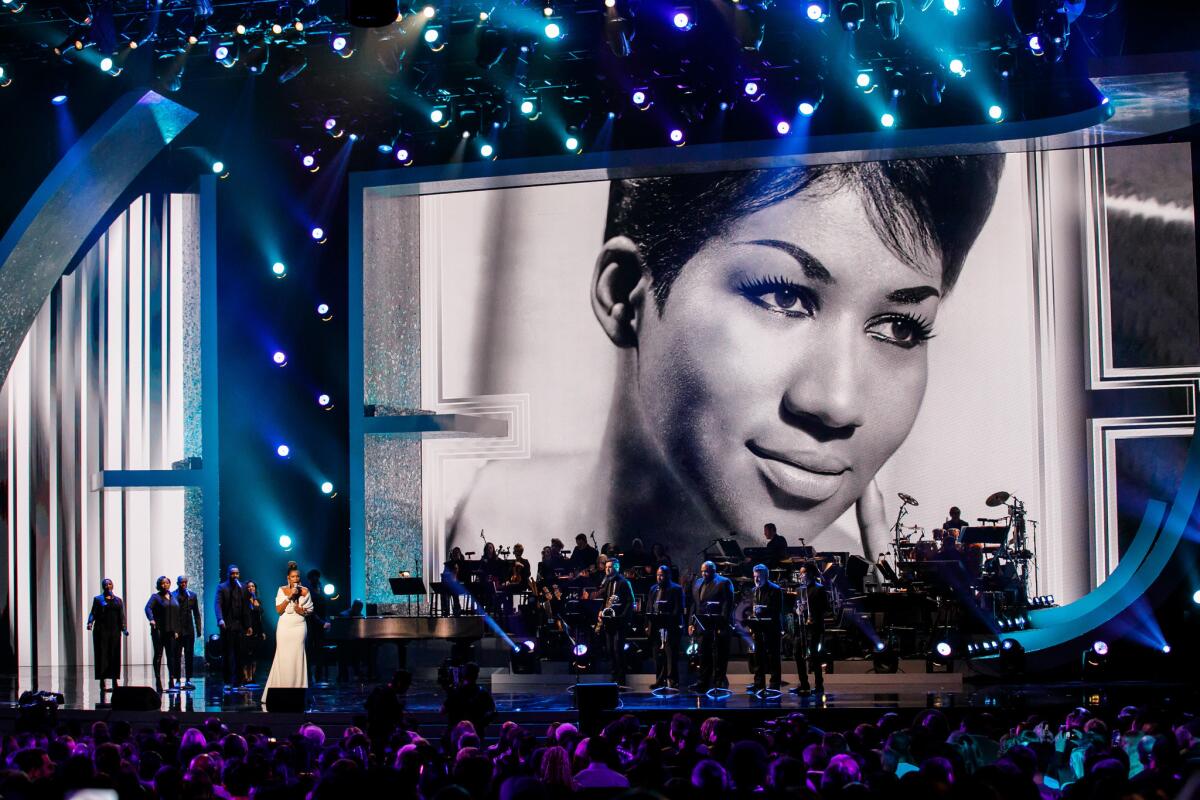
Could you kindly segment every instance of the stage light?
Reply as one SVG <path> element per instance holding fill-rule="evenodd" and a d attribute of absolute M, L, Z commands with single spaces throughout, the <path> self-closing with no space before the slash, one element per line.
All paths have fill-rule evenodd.
<path fill-rule="evenodd" d="M 271 270 L 274 275 L 281 278 L 285 276 L 287 271 L 286 269 L 286 265 L 277 261 L 272 264 Z"/>
<path fill-rule="evenodd" d="M 245 36 L 247 33 L 247 26 L 243 23 L 238 23 L 235 27 L 235 33 L 239 36 Z"/>
<path fill-rule="evenodd" d="M 675 28 L 682 31 L 690 30 L 693 26 L 692 18 L 689 12 L 685 10 L 676 10 L 672 18 L 672 21 Z"/>
<path fill-rule="evenodd" d="M 287 364 L 287 359 L 286 354 L 282 351 L 277 351 L 273 353 L 272 359 L 275 364 L 282 367 Z"/>
<path fill-rule="evenodd" d="M 987 113 L 990 119 L 995 122 L 999 122 L 1003 120 L 1004 116 L 1004 112 L 1001 106 L 993 104 L 994 105 L 989 106 Z"/>
<path fill-rule="evenodd" d="M 801 101 L 798 106 L 798 112 L 804 116 L 810 116 L 815 113 L 816 107 L 814 104 L 808 101 Z"/>
<path fill-rule="evenodd" d="M 967 73 L 964 61 L 960 58 L 955 57 L 949 61 L 948 68 L 951 73 L 963 78 Z"/>
<path fill-rule="evenodd" d="M 615 8 L 616 4 L 616 0 L 604 0 L 605 7 L 610 9 Z"/>
<path fill-rule="evenodd" d="M 312 154 L 305 154 L 301 160 L 302 166 L 314 173 L 318 171 L 320 168 L 315 156 Z"/>
<path fill-rule="evenodd" d="M 647 90 L 643 89 L 636 89 L 631 94 L 631 101 L 634 106 L 642 110 L 648 109 L 653 103 Z"/>
<path fill-rule="evenodd" d="M 480 156 L 486 159 L 492 158 L 495 154 L 495 149 L 491 144 L 483 143 L 479 148 L 479 152 Z"/>
<path fill-rule="evenodd" d="M 949 658 L 953 652 L 953 648 L 949 642 L 942 641 L 936 644 L 935 651 L 940 658 Z"/>
<path fill-rule="evenodd" d="M 671 130 L 669 133 L 669 138 L 671 142 L 677 146 L 683 146 L 685 143 L 685 135 L 682 129 L 677 128 Z"/>
<path fill-rule="evenodd" d="M 12 79 L 3 66 L 0 66 L 0 89 L 8 86 L 12 83 Z"/>
<path fill-rule="evenodd" d="M 519 110 L 522 115 L 529 117 L 533 116 L 537 107 L 533 99 L 526 98 L 520 102 Z"/>
<path fill-rule="evenodd" d="M 227 62 L 231 54 L 230 46 L 225 45 L 220 45 L 214 49 L 214 59 L 226 66 L 230 66 Z"/>
<path fill-rule="evenodd" d="M 68 100 L 68 96 L 64 94 L 60 94 L 52 97 L 51 99 L 51 103 L 56 106 L 60 106 L 65 104 Z"/>
<path fill-rule="evenodd" d="M 578 643 L 573 647 L 572 652 L 576 658 L 586 656 L 589 650 L 587 645 L 583 643 Z"/>
<path fill-rule="evenodd" d="M 785 120 L 780 120 L 776 126 L 776 130 L 779 135 L 787 135 L 790 131 L 790 123 Z"/>
<path fill-rule="evenodd" d="M 328 132 L 332 132 L 338 129 L 338 126 L 336 118 L 330 117 L 325 120 L 323 124 L 324 129 Z"/>
<path fill-rule="evenodd" d="M 424 41 L 428 44 L 433 45 L 437 43 L 440 38 L 440 30 L 434 26 L 426 29 L 423 35 Z"/>
<path fill-rule="evenodd" d="M 323 494 L 330 495 L 334 492 L 334 487 L 332 483 L 327 481 L 321 483 L 320 489 Z"/>
<path fill-rule="evenodd" d="M 336 590 L 334 584 L 330 583 L 326 583 L 323 587 L 323 592 L 326 596 L 330 596 L 334 595 Z"/>
<path fill-rule="evenodd" d="M 567 136 L 564 142 L 565 149 L 570 152 L 577 153 L 581 150 L 580 144 L 578 138 L 574 136 Z"/>
<path fill-rule="evenodd" d="M 961 8 L 961 4 L 960 0 L 943 0 L 943 8 L 948 12 L 954 15 L 958 14 Z"/>
<path fill-rule="evenodd" d="M 875 643 L 875 651 L 872 656 L 872 663 L 874 671 L 878 674 L 893 674 L 899 671 L 899 657 L 896 651 L 885 642 L 880 641 Z"/>
<path fill-rule="evenodd" d="M 283 30 L 282 24 L 277 23 L 273 23 L 271 27 L 271 32 L 276 36 L 282 35 Z"/>
<path fill-rule="evenodd" d="M 896 123 L 896 119 L 894 115 L 888 112 L 884 112 L 880 118 L 880 124 L 885 128 L 892 128 Z"/>
<path fill-rule="evenodd" d="M 820 21 L 824 19 L 826 15 L 824 9 L 820 3 L 809 3 L 806 9 L 806 14 L 809 20 L 816 21 Z"/>
<path fill-rule="evenodd" d="M 340 53 L 346 49 L 348 44 L 347 38 L 343 35 L 335 35 L 331 40 L 331 47 L 334 52 Z"/>
<path fill-rule="evenodd" d="M 276 451 L 277 455 L 281 458 L 288 458 L 290 455 L 290 447 L 286 444 L 281 444 L 277 446 Z"/>
<path fill-rule="evenodd" d="M 429 118 L 432 123 L 441 127 L 446 127 L 450 121 L 450 117 L 445 106 L 437 106 L 430 111 Z"/>
<path fill-rule="evenodd" d="M 855 0 L 848 0 L 840 4 L 839 11 L 839 20 L 843 28 L 849 31 L 858 31 L 865 19 L 865 11 L 862 3 Z"/>
<path fill-rule="evenodd" d="M 544 34 L 549 40 L 557 39 L 563 34 L 560 27 L 557 23 L 551 22 L 545 25 L 544 30 Z"/>
<path fill-rule="evenodd" d="M 886 643 L 882 641 L 877 641 L 874 645 L 874 649 L 878 652 L 883 652 L 887 647 Z"/>
<path fill-rule="evenodd" d="M 427 19 L 432 19 L 436 13 L 436 9 L 432 6 L 425 6 L 422 11 L 423 16 Z"/>
<path fill-rule="evenodd" d="M 321 242 L 325 241 L 325 233 L 322 227 L 313 227 L 310 232 L 310 236 L 314 241 Z"/>
<path fill-rule="evenodd" d="M 293 544 L 293 541 L 291 536 L 284 534 L 279 536 L 278 541 L 279 545 L 282 549 L 287 550 L 291 548 Z"/>
<path fill-rule="evenodd" d="M 332 404 L 332 400 L 329 394 L 320 394 L 317 399 L 318 405 L 323 408 L 329 408 Z"/>
<path fill-rule="evenodd" d="M 1042 45 L 1040 36 L 1038 34 L 1034 34 L 1028 37 L 1027 44 L 1029 49 L 1033 55 L 1040 56 L 1044 54 L 1044 50 Z"/>
<path fill-rule="evenodd" d="M 408 165 L 412 163 L 410 152 L 404 148 L 400 148 L 395 151 L 395 159 L 403 165 Z"/>
<path fill-rule="evenodd" d="M 1192 602 L 1195 604 L 1200 605 L 1200 589 L 1197 589 L 1192 596 Z"/>
<path fill-rule="evenodd" d="M 320 303 L 317 307 L 317 312 L 319 316 L 324 317 L 330 314 L 331 310 L 330 306 L 326 303 Z"/>
<path fill-rule="evenodd" d="M 219 175 L 225 173 L 225 166 L 223 162 L 218 160 L 219 161 L 214 161 L 211 165 L 211 170 L 213 174 Z"/>
<path fill-rule="evenodd" d="M 879 30 L 882 40 L 891 41 L 898 39 L 900 32 L 900 26 L 904 20 L 904 7 L 901 0 L 876 0 L 875 11 L 876 24 Z"/>
<path fill-rule="evenodd" d="M 753 80 L 747 80 L 743 87 L 744 94 L 749 97 L 754 98 L 759 95 L 759 85 L 757 81 Z"/>
<path fill-rule="evenodd" d="M 348 34 L 335 32 L 330 36 L 330 48 L 335 54 L 344 59 L 350 58 L 354 54 L 355 50 Z"/>
<path fill-rule="evenodd" d="M 1167 643 L 1163 643 L 1160 649 L 1162 653 L 1166 654 L 1170 654 L 1172 650 L 1171 646 Z"/>
<path fill-rule="evenodd" d="M 389 154 L 393 152 L 393 145 L 389 143 L 382 143 L 377 146 L 377 151 L 382 154 Z"/>
<path fill-rule="evenodd" d="M 113 67 L 114 63 L 112 58 L 106 56 L 101 59 L 99 63 L 99 69 L 103 72 L 109 72 Z"/>
<path fill-rule="evenodd" d="M 873 82 L 870 73 L 865 71 L 861 71 L 856 75 L 855 83 L 858 88 L 866 90 L 873 87 Z"/>

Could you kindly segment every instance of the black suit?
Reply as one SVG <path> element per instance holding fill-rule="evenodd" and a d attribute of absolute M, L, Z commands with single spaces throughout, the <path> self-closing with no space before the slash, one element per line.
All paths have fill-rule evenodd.
<path fill-rule="evenodd" d="M 787 541 L 782 535 L 776 534 L 772 539 L 768 540 L 763 548 L 766 552 L 764 559 L 765 565 L 772 569 L 777 568 L 782 560 L 787 557 Z"/>
<path fill-rule="evenodd" d="M 807 595 L 810 620 L 806 625 L 804 620 L 799 621 L 798 629 L 800 634 L 794 648 L 798 675 L 801 691 L 809 690 L 808 670 L 810 666 L 813 672 L 816 691 L 821 694 L 824 689 L 821 664 L 822 642 L 825 625 L 825 616 L 831 607 L 828 593 L 820 582 L 810 582 L 807 589 Z"/>
<path fill-rule="evenodd" d="M 241 668 L 246 659 L 247 629 L 252 628 L 248 593 L 241 581 L 225 581 L 218 586 L 215 605 L 215 613 L 218 623 L 222 629 L 223 672 L 224 682 L 228 685 L 240 685 L 242 681 Z"/>
<path fill-rule="evenodd" d="M 768 580 L 763 586 L 755 588 L 753 600 L 755 619 L 762 620 L 752 626 L 755 654 L 755 675 L 754 686 L 759 689 L 764 688 L 767 675 L 769 672 L 771 688 L 779 688 L 781 681 L 781 626 L 783 607 L 783 592 L 780 586 Z"/>
<path fill-rule="evenodd" d="M 649 589 L 646 611 L 650 620 L 650 644 L 654 653 L 657 683 L 676 687 L 678 683 L 678 661 L 684 617 L 684 600 L 682 586 L 670 581 L 665 588 L 656 582 Z"/>
<path fill-rule="evenodd" d="M 169 592 L 165 594 L 156 593 L 150 596 L 144 609 L 146 617 L 152 624 L 151 630 L 153 649 L 153 663 L 156 687 L 162 691 L 161 670 L 164 653 L 166 654 L 169 681 L 173 684 L 178 681 L 181 622 L 180 608 L 175 596 Z"/>
<path fill-rule="evenodd" d="M 634 600 L 632 585 L 622 574 L 607 575 L 602 586 L 602 594 L 606 607 L 611 608 L 613 616 L 605 619 L 603 625 L 608 651 L 612 665 L 612 679 L 619 684 L 623 684 L 626 676 L 625 668 L 624 647 L 626 641 L 628 624 L 633 612 Z"/>
<path fill-rule="evenodd" d="M 182 590 L 178 589 L 173 593 L 180 608 L 181 628 L 179 640 L 183 667 L 177 674 L 182 674 L 189 683 L 193 675 L 195 639 L 202 633 L 202 617 L 199 607 L 199 602 L 196 594 L 189 590 Z"/>
<path fill-rule="evenodd" d="M 701 578 L 692 587 L 692 613 L 698 618 L 703 631 L 698 630 L 700 662 L 699 688 L 706 690 L 713 687 L 728 688 L 727 672 L 730 644 L 730 623 L 734 602 L 733 582 L 717 574 L 710 583 Z"/>

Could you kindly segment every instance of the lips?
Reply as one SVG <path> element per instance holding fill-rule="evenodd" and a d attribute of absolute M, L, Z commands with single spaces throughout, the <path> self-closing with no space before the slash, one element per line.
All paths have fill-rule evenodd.
<path fill-rule="evenodd" d="M 749 441 L 745 445 L 757 457 L 760 475 L 769 486 L 777 492 L 793 500 L 808 503 L 818 503 L 829 499 L 835 495 L 842 486 L 850 467 L 846 462 L 833 456 L 809 452 L 780 452 Z"/>

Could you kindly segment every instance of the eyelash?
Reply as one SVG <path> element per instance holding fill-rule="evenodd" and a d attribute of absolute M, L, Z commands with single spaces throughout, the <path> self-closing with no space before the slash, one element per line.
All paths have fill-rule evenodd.
<path fill-rule="evenodd" d="M 820 300 L 818 295 L 807 287 L 795 283 L 781 276 L 767 276 L 759 278 L 744 279 L 736 286 L 736 290 L 753 303 L 767 311 L 789 317 L 810 317 L 820 310 Z M 868 325 L 872 327 L 881 323 L 904 323 L 912 326 L 914 330 L 912 343 L 906 343 L 880 336 L 876 338 L 907 350 L 927 342 L 935 336 L 931 322 L 922 316 L 899 313 L 889 313 L 875 317 Z M 771 306 L 762 299 L 765 295 L 782 291 L 796 295 L 798 301 L 807 310 L 799 312 Z"/>

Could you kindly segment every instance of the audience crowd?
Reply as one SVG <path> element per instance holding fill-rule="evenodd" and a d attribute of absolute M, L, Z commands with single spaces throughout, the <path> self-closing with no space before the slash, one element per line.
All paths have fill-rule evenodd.
<path fill-rule="evenodd" d="M 422 800 L 553 800 L 569 796 L 706 800 L 753 795 L 769 798 L 967 798 L 971 800 L 1129 800 L 1194 796 L 1200 756 L 1200 719 L 1127 707 L 1110 719 L 1079 707 L 1060 720 L 1034 715 L 1011 727 L 1002 723 L 1003 712 L 925 710 L 863 715 L 863 721 L 847 731 L 827 730 L 802 713 L 791 713 L 760 727 L 738 730 L 732 717 L 713 716 L 701 721 L 679 714 L 649 724 L 633 715 L 620 715 L 590 737 L 570 722 L 534 730 L 511 721 L 490 725 L 487 711 L 456 711 L 452 701 L 438 736 L 422 737 L 402 708 L 407 682 L 394 682 L 372 692 L 362 727 L 349 727 L 336 736 L 311 723 L 278 740 L 262 725 L 232 731 L 217 716 L 187 729 L 169 715 L 143 729 L 120 719 L 86 726 L 58 723 L 4 736 L 0 796 L 10 800 L 80 797 L 161 800 L 365 800 L 370 797 Z"/>

